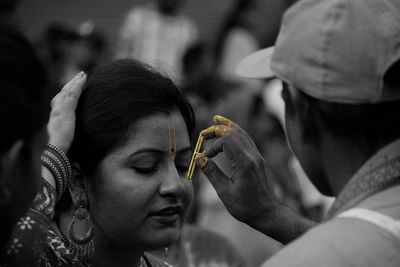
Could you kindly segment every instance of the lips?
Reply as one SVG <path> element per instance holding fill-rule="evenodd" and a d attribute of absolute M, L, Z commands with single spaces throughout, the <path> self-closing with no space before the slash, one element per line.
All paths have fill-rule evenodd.
<path fill-rule="evenodd" d="M 179 218 L 183 211 L 183 208 L 180 206 L 168 206 L 170 207 L 166 207 L 155 212 L 150 213 L 149 215 L 154 218 L 158 220 L 161 223 L 167 224 L 176 222 Z"/>
<path fill-rule="evenodd" d="M 171 207 L 167 207 L 152 213 L 149 215 L 156 216 L 169 216 L 178 215 L 182 213 L 182 207 L 180 206 L 169 206 Z"/>

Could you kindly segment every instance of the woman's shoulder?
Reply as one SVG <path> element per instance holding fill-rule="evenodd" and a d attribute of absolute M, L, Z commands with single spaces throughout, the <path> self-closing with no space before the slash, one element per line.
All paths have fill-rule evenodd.
<path fill-rule="evenodd" d="M 147 265 L 147 267 L 173 267 L 173 266 L 166 262 L 160 259 L 148 252 L 144 253 L 143 257 Z"/>

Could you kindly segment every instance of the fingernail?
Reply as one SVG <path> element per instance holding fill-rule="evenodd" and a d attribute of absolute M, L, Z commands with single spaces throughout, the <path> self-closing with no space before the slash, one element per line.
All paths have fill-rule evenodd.
<path fill-rule="evenodd" d="M 76 76 L 81 79 L 87 75 L 82 71 Z"/>
<path fill-rule="evenodd" d="M 219 120 L 220 120 L 222 116 L 218 115 L 214 115 L 213 118 L 213 120 L 216 124 L 218 121 Z"/>
<path fill-rule="evenodd" d="M 200 166 L 200 168 L 204 168 L 207 163 L 208 159 L 208 158 L 205 154 L 201 153 L 198 153 L 196 156 L 195 160 L 196 164 Z"/>
<path fill-rule="evenodd" d="M 200 132 L 200 136 L 201 134 L 202 136 L 207 135 L 214 132 L 216 127 L 215 125 L 211 126 L 209 128 L 205 129 Z"/>

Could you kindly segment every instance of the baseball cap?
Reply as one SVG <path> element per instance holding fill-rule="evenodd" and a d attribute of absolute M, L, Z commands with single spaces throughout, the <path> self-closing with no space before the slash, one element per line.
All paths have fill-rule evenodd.
<path fill-rule="evenodd" d="M 245 58 L 237 67 L 236 71 L 240 76 L 252 78 L 264 78 L 277 77 L 293 85 L 312 97 L 331 102 L 354 104 L 371 103 L 377 103 L 395 100 L 400 100 L 400 88 L 389 87 L 384 84 L 384 76 L 392 66 L 400 60 L 400 1 L 394 0 L 300 0 L 285 12 L 280 31 L 275 46 L 258 51 Z"/>

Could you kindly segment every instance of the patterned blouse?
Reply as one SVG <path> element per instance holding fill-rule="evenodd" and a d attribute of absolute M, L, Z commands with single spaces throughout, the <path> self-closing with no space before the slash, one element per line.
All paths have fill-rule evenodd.
<path fill-rule="evenodd" d="M 56 202 L 55 196 L 56 194 L 55 188 L 42 178 L 42 186 L 31 205 L 26 215 L 21 218 L 16 225 L 9 243 L 5 249 L 6 257 L 3 267 L 25 266 L 24 267 L 34 266 L 53 267 L 74 266 L 78 267 L 87 266 L 94 266 L 90 264 L 82 262 L 73 255 L 65 244 L 60 235 L 54 230 L 56 226 L 52 221 L 54 214 L 54 209 Z M 141 260 L 141 267 L 172 267 L 172 266 L 158 259 L 151 254 L 145 253 Z"/>

